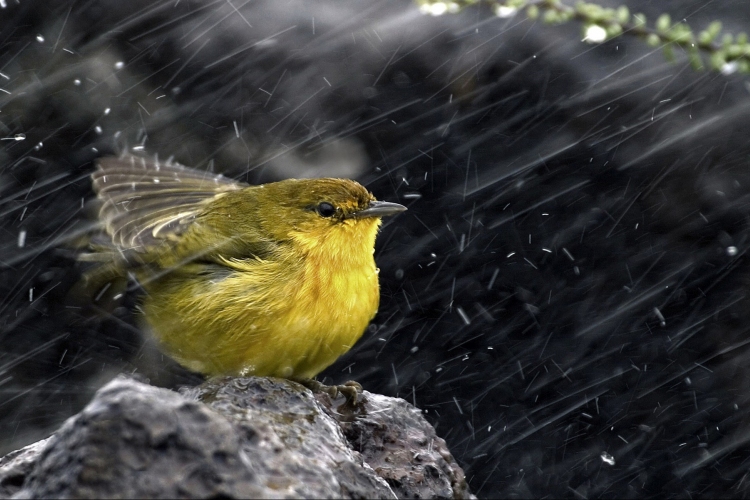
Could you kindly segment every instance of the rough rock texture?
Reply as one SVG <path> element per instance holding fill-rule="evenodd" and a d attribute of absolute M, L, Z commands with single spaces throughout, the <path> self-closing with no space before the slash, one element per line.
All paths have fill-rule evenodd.
<path fill-rule="evenodd" d="M 404 401 L 364 392 L 362 402 L 355 410 L 324 395 L 315 395 L 293 382 L 265 378 L 217 379 L 180 394 L 121 377 L 102 388 L 82 412 L 68 420 L 54 436 L 0 458 L 0 495 L 21 498 L 125 498 L 129 497 L 184 498 L 232 497 L 275 498 L 397 498 L 472 498 L 461 470 L 439 437 L 416 409 Z"/>
<path fill-rule="evenodd" d="M 36 464 L 39 456 L 51 438 L 47 438 L 10 453 L 0 460 L 0 497 L 5 498 L 10 496 L 21 488 L 26 478 L 31 472 Z"/>
<path fill-rule="evenodd" d="M 355 413 L 339 412 L 333 409 L 329 397 L 324 394 L 317 394 L 318 399 L 340 425 L 351 447 L 360 453 L 366 463 L 374 469 L 378 476 L 386 480 L 399 498 L 466 498 L 471 496 L 463 472 L 449 451 L 444 440 L 436 435 L 434 428 L 425 422 L 420 411 L 402 399 L 393 398 L 367 393 L 363 408 Z"/>

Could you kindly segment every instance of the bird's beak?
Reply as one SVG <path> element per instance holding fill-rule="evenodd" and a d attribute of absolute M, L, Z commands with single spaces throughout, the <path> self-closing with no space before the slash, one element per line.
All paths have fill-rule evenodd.
<path fill-rule="evenodd" d="M 395 203 L 380 201 L 371 201 L 367 208 L 353 213 L 349 217 L 354 218 L 382 217 L 396 214 L 408 210 L 405 206 Z"/>

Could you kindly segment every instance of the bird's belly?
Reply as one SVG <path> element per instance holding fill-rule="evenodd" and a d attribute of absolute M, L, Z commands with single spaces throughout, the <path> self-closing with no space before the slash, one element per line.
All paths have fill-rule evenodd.
<path fill-rule="evenodd" d="M 312 378 L 356 344 L 377 310 L 379 299 L 377 271 L 374 262 L 346 272 L 316 266 L 314 274 L 300 273 L 282 287 L 277 282 L 272 297 L 262 304 L 257 301 L 258 293 L 245 293 L 243 301 L 223 302 L 217 290 L 231 290 L 226 296 L 237 297 L 242 295 L 238 290 L 247 279 L 242 273 L 236 273 L 222 282 L 204 282 L 197 286 L 193 280 L 191 307 L 178 308 L 170 306 L 185 302 L 169 298 L 171 288 L 185 294 L 184 283 L 151 288 L 152 295 L 162 295 L 161 299 L 144 303 L 145 319 L 166 351 L 186 367 L 210 375 L 251 375 L 290 378 Z M 195 309 L 203 309 L 200 315 L 195 315 Z"/>
<path fill-rule="evenodd" d="M 293 304 L 279 319 L 271 336 L 280 342 L 274 342 L 279 360 L 283 360 L 273 372 L 267 375 L 300 378 L 311 378 L 331 364 L 340 356 L 348 351 L 360 338 L 378 308 L 379 294 L 377 271 L 374 266 L 355 273 L 332 273 L 329 280 L 322 279 L 322 287 L 307 286 L 307 290 L 302 289 L 292 298 Z"/>

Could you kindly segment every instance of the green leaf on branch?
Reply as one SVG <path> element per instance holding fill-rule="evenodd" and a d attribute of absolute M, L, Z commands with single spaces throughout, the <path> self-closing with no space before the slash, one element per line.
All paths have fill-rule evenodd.
<path fill-rule="evenodd" d="M 589 43 L 602 43 L 615 37 L 628 35 L 643 38 L 649 46 L 663 47 L 665 56 L 670 62 L 675 60 L 675 46 L 683 51 L 692 67 L 698 70 L 710 69 L 728 74 L 738 71 L 745 73 L 750 72 L 750 45 L 746 33 L 741 33 L 735 37 L 729 33 L 722 33 L 722 24 L 718 21 L 711 22 L 706 28 L 696 34 L 686 22 L 672 23 L 670 15 L 666 13 L 659 16 L 653 25 L 649 26 L 646 16 L 641 13 L 631 15 L 628 7 L 606 8 L 594 3 L 579 1 L 572 5 L 560 0 L 415 0 L 423 12 L 433 15 L 449 14 L 476 4 L 485 4 L 490 6 L 498 17 L 508 18 L 522 12 L 531 20 L 541 19 L 548 24 L 561 24 L 574 19 L 582 23 L 584 34 L 583 40 Z"/>

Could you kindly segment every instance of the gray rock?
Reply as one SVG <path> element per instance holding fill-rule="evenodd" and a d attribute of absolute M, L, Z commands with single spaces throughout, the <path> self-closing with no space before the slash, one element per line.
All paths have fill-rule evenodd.
<path fill-rule="evenodd" d="M 10 496 L 21 488 L 27 476 L 30 474 L 37 462 L 40 454 L 44 449 L 51 438 L 47 438 L 10 453 L 0 459 L 0 497 L 5 498 Z"/>
<path fill-rule="evenodd" d="M 103 387 L 83 411 L 66 422 L 52 437 L 0 458 L 0 495 L 18 498 L 126 498 L 143 497 L 166 498 L 333 498 L 472 498 L 462 472 L 440 438 L 417 409 L 402 400 L 364 392 L 362 404 L 355 408 L 321 394 L 315 395 L 292 381 L 262 378 L 213 379 L 196 388 L 184 390 L 181 394 L 120 377 Z"/>
<path fill-rule="evenodd" d="M 464 474 L 449 451 L 444 440 L 436 435 L 434 428 L 426 422 L 420 410 L 403 400 L 365 392 L 366 401 L 356 412 L 350 412 L 345 405 L 339 408 L 344 412 L 335 410 L 329 397 L 324 394 L 315 394 L 319 401 L 341 427 L 351 447 L 360 453 L 366 463 L 373 468 L 378 476 L 385 479 L 399 498 L 472 498 Z"/>

